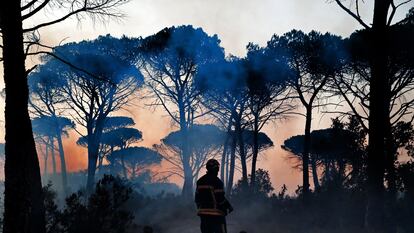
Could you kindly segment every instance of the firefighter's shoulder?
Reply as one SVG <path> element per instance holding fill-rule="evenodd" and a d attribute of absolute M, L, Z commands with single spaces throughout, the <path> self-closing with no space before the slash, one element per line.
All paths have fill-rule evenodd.
<path fill-rule="evenodd" d="M 224 184 L 220 178 L 216 177 L 214 180 L 215 186 L 222 188 L 224 185 Z"/>
<path fill-rule="evenodd" d="M 197 185 L 204 184 L 208 182 L 207 175 L 204 175 L 197 180 Z"/>

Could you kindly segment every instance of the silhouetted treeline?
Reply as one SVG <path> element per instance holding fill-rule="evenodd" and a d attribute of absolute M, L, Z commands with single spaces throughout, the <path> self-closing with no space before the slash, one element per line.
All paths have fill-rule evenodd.
<path fill-rule="evenodd" d="M 300 215 L 302 222 L 328 216 L 318 212 L 318 206 L 342 201 L 350 206 L 342 206 L 339 211 L 352 211 L 350 215 L 338 213 L 340 221 L 351 221 L 353 226 L 384 232 L 411 231 L 405 220 L 412 214 L 413 154 L 413 106 L 414 46 L 414 12 L 413 8 L 401 22 L 392 24 L 396 9 L 410 1 L 397 4 L 392 1 L 375 0 L 372 24 L 366 23 L 359 15 L 358 0 L 355 4 L 355 13 L 340 0 L 334 1 L 364 28 L 345 38 L 326 33 L 293 30 L 282 35 L 273 35 L 264 47 L 250 42 L 245 57 L 226 56 L 218 35 L 209 35 L 201 29 L 190 25 L 168 27 L 146 38 L 137 38 L 101 36 L 94 40 L 69 43 L 52 48 L 41 43 L 38 30 L 84 12 L 99 18 L 122 16 L 115 9 L 125 1 L 113 0 L 102 0 L 74 1 L 45 1 L 40 4 L 35 1 L 17 1 L 0 8 L 0 21 L 5 87 L 5 129 L 6 133 L 5 154 L 5 197 L 4 232 L 45 232 L 52 223 L 45 216 L 45 207 L 54 207 L 52 202 L 45 202 L 42 190 L 39 161 L 35 150 L 43 151 L 46 174 L 48 162 L 51 158 L 54 177 L 60 168 L 63 194 L 70 194 L 63 139 L 71 129 L 79 135 L 78 144 L 87 148 L 88 165 L 84 184 L 90 205 L 106 178 L 95 186 L 95 176 L 108 173 L 132 180 L 139 184 L 165 181 L 172 175 L 183 179 L 182 197 L 184 206 L 192 198 L 193 186 L 207 158 L 216 157 L 221 161 L 221 175 L 228 193 L 243 201 L 252 196 L 288 211 L 296 211 L 300 202 L 303 208 L 301 215 L 316 211 L 315 218 Z M 301 202 L 289 197 L 287 206 L 284 200 L 285 187 L 278 196 L 269 197 L 272 190 L 267 172 L 256 166 L 262 152 L 274 144 L 262 130 L 266 125 L 278 123 L 296 115 L 305 116 L 304 134 L 287 139 L 283 148 L 291 152 L 303 173 L 303 182 L 296 192 Z M 150 149 L 135 145 L 144 137 L 131 118 L 115 116 L 118 110 L 129 107 L 135 101 L 141 101 L 137 96 L 151 99 L 150 105 L 165 112 L 178 130 L 171 133 Z M 58 7 L 65 12 L 54 20 L 25 28 L 23 22 L 39 12 Z M 313 109 L 321 110 L 335 119 L 329 129 L 312 130 Z M 25 57 L 41 55 L 41 65 L 25 69 Z M 151 167 L 167 162 L 171 168 L 164 173 L 155 173 Z M 59 224 L 75 230 L 79 221 Z M 72 200 L 76 208 L 87 209 L 86 205 Z M 329 223 L 345 224 L 329 218 Z M 313 191 L 309 181 L 311 173 L 313 180 Z M 71 219 L 69 214 L 63 221 Z M 33 45 L 41 50 L 33 50 Z"/>

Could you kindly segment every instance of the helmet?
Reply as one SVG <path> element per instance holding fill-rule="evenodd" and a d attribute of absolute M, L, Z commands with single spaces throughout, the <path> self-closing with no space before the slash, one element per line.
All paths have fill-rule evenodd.
<path fill-rule="evenodd" d="M 215 159 L 209 159 L 206 164 L 206 167 L 208 171 L 217 170 L 219 170 L 219 166 L 220 166 L 219 162 Z"/>

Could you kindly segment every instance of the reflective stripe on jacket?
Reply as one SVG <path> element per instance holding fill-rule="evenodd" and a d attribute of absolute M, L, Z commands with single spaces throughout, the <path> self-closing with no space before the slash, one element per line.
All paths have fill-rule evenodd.
<path fill-rule="evenodd" d="M 214 216 L 225 216 L 230 206 L 230 204 L 227 200 L 224 195 L 224 186 L 222 182 L 218 177 L 206 174 L 197 181 L 197 185 L 196 189 L 195 200 L 198 210 L 198 215 L 203 215 L 203 216 L 207 215 Z"/>

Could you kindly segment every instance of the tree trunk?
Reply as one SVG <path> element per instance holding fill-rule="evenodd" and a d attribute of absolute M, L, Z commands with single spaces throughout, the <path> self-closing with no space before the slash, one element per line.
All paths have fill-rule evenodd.
<path fill-rule="evenodd" d="M 384 122 L 383 121 L 383 126 L 385 138 L 385 167 L 387 175 L 386 176 L 387 183 L 390 200 L 392 205 L 395 204 L 394 202 L 397 197 L 396 172 L 395 163 L 397 159 L 397 153 L 398 147 L 395 143 L 395 139 L 393 138 L 391 120 L 391 108 L 390 106 L 392 101 L 391 92 L 392 87 L 388 75 L 385 75 L 386 81 L 383 94 L 384 102 L 384 106 L 386 113 L 386 117 L 383 118 Z M 388 51 L 386 53 L 387 58 Z"/>
<path fill-rule="evenodd" d="M 28 97 L 29 93 L 25 68 L 25 58 L 23 44 L 22 19 L 20 5 L 21 1 L 10 1 L 0 6 L 0 26 L 2 31 L 4 79 L 6 93 L 5 100 L 5 177 L 3 233 L 45 233 L 45 216 L 39 163 L 34 142 L 31 123 L 28 111 Z"/>
<path fill-rule="evenodd" d="M 313 107 L 309 106 L 306 109 L 306 114 L 305 131 L 303 155 L 302 162 L 303 160 L 303 198 L 306 204 L 308 202 L 310 190 L 309 189 L 309 156 L 311 141 L 311 130 L 312 112 L 312 108 Z"/>
<path fill-rule="evenodd" d="M 183 168 L 184 176 L 184 181 L 182 193 L 182 196 L 188 199 L 192 197 L 193 193 L 193 176 L 190 164 L 190 155 L 191 157 L 190 149 L 188 143 L 188 130 L 187 121 L 185 111 L 184 104 L 182 101 L 178 101 L 179 103 L 180 125 L 180 131 L 183 139 L 183 143 L 181 147 Z"/>
<path fill-rule="evenodd" d="M 237 139 L 236 138 L 236 134 L 234 133 L 232 133 L 230 157 L 230 161 L 229 176 L 227 184 L 227 193 L 230 194 L 231 194 L 233 186 L 235 169 L 235 165 L 236 149 L 237 144 L 236 143 Z"/>
<path fill-rule="evenodd" d="M 48 158 L 49 154 L 48 156 L 49 151 L 49 147 L 47 143 L 45 143 L 45 152 L 44 167 L 44 174 L 42 175 L 47 175 L 48 171 L 47 170 L 48 165 L 47 167 Z"/>
<path fill-rule="evenodd" d="M 121 162 L 123 173 L 124 178 L 126 179 L 128 178 L 127 171 L 125 163 L 124 157 L 125 156 L 121 155 Z"/>
<path fill-rule="evenodd" d="M 243 135 L 243 131 L 241 127 L 241 116 L 238 116 L 236 122 L 236 131 L 237 139 L 239 147 L 240 158 L 242 170 L 242 189 L 247 191 L 248 183 L 247 166 L 245 148 Z"/>
<path fill-rule="evenodd" d="M 387 45 L 386 41 L 387 35 L 386 25 L 387 21 L 387 15 L 390 4 L 390 0 L 376 0 L 374 6 L 374 11 L 373 24 L 370 38 L 370 42 L 373 54 L 371 61 L 371 70 L 370 91 L 369 100 L 370 104 L 369 121 L 369 140 L 368 145 L 367 182 L 368 199 L 365 223 L 368 228 L 376 232 L 383 232 L 384 214 L 384 171 L 385 149 L 383 123 L 387 115 L 388 110 L 384 94 L 388 84 L 386 75 L 387 71 L 387 57 L 385 49 Z"/>
<path fill-rule="evenodd" d="M 102 115 L 94 122 L 90 122 L 87 124 L 87 128 L 88 152 L 88 173 L 87 182 L 86 189 L 87 187 L 87 192 L 90 193 L 93 191 L 95 180 L 95 176 L 99 154 L 99 148 L 101 141 L 102 133 L 104 124 L 106 117 L 106 115 Z"/>
<path fill-rule="evenodd" d="M 229 142 L 231 136 L 231 132 L 233 117 L 231 116 L 228 123 L 227 129 L 225 142 L 224 143 L 222 156 L 221 161 L 221 172 L 220 176 L 222 181 L 225 182 L 225 169 L 227 157 L 227 153 Z"/>
<path fill-rule="evenodd" d="M 131 176 L 133 180 L 136 178 L 136 169 L 137 168 L 133 167 Z"/>
<path fill-rule="evenodd" d="M 386 147 L 385 154 L 386 158 L 385 159 L 386 178 L 388 191 L 391 204 L 395 201 L 397 197 L 396 170 L 395 163 L 397 159 L 397 153 L 398 147 L 395 143 L 395 139 L 393 138 L 391 122 L 390 104 L 391 104 L 390 90 L 391 86 L 387 85 L 386 89 L 386 93 L 384 93 L 386 104 L 387 113 L 387 117 L 388 118 L 384 119 L 383 127 L 385 135 L 385 149 Z"/>
<path fill-rule="evenodd" d="M 102 170 L 103 162 L 103 157 L 102 156 L 98 156 L 98 163 L 97 161 L 98 164 L 97 166 L 98 172 L 101 168 Z"/>
<path fill-rule="evenodd" d="M 227 133 L 225 141 L 223 147 L 223 151 L 221 159 L 221 166 L 220 173 L 220 177 L 223 182 L 225 182 L 225 170 L 227 154 L 228 147 L 229 141 L 230 133 L 228 130 Z"/>
<path fill-rule="evenodd" d="M 389 212 L 394 213 L 398 212 L 397 194 L 398 194 L 396 181 L 397 177 L 395 165 L 396 155 L 396 153 L 392 154 L 388 154 L 391 151 L 388 151 L 386 161 L 386 167 L 387 173 L 386 177 L 388 189 L 387 196 L 386 200 L 383 201 L 386 202 L 388 207 L 386 211 Z M 388 224 L 386 224 L 386 232 L 389 233 L 394 233 L 398 232 L 398 223 L 392 215 L 387 214 L 387 218 L 386 220 Z"/>
<path fill-rule="evenodd" d="M 62 137 L 60 133 L 57 134 L 57 139 L 59 152 L 60 160 L 61 172 L 62 182 L 63 192 L 66 194 L 68 194 L 67 180 L 67 178 L 66 162 L 65 159 L 64 150 L 63 146 Z"/>
<path fill-rule="evenodd" d="M 88 139 L 88 168 L 87 183 L 86 188 L 88 193 L 91 193 L 93 189 L 95 180 L 95 176 L 97 160 L 98 156 L 98 146 L 94 145 L 96 144 L 93 139 Z M 92 136 L 88 136 L 88 138 L 91 137 L 93 137 L 93 134 Z"/>
<path fill-rule="evenodd" d="M 396 169 L 395 164 L 397 159 L 397 151 L 398 149 L 395 143 L 392 133 L 392 128 L 390 120 L 390 112 L 388 109 L 387 114 L 387 120 L 384 124 L 385 138 L 385 145 L 386 149 L 385 154 L 386 158 L 385 159 L 386 178 L 388 191 L 387 196 L 387 202 L 388 206 L 387 212 L 393 212 L 391 213 L 397 212 L 397 186 L 396 179 L 397 181 Z M 397 222 L 389 214 L 387 220 L 388 224 L 386 224 L 387 229 L 387 233 L 396 233 L 398 230 Z M 387 85 L 387 93 L 383 94 L 387 97 L 386 102 L 390 103 L 389 93 L 389 85 Z M 390 108 L 389 104 L 386 106 L 389 110 Z"/>
<path fill-rule="evenodd" d="M 395 166 L 397 151 L 396 147 L 394 144 L 394 140 L 392 136 L 391 130 L 391 126 L 389 120 L 387 122 L 384 130 L 386 135 L 385 144 L 386 142 L 386 168 L 387 174 L 386 178 L 387 182 L 388 190 L 392 199 L 396 198 L 397 191 L 396 182 L 396 170 Z"/>
<path fill-rule="evenodd" d="M 259 143 L 258 138 L 259 132 L 258 117 L 260 117 L 256 114 L 255 113 L 254 119 L 253 138 L 253 151 L 252 158 L 251 177 L 251 187 L 253 190 L 255 185 L 256 179 L 256 169 L 257 159 L 259 151 Z"/>
<path fill-rule="evenodd" d="M 50 137 L 49 140 L 49 142 L 51 150 L 52 165 L 53 171 L 53 176 L 55 177 L 57 173 L 55 155 L 55 148 L 54 141 L 53 137 Z"/>
<path fill-rule="evenodd" d="M 87 183 L 86 187 L 88 193 L 91 193 L 94 187 L 95 179 L 95 175 L 97 166 L 97 162 L 99 154 L 99 146 L 101 138 L 103 127 L 103 120 L 101 119 L 97 119 L 95 123 L 95 127 L 93 130 L 92 125 L 94 124 L 88 124 L 87 127 L 88 132 L 87 136 L 88 144 L 88 172 Z"/>
<path fill-rule="evenodd" d="M 230 157 L 228 154 L 226 157 L 225 175 L 225 180 L 222 181 L 225 182 L 225 187 L 229 186 L 228 185 L 229 175 L 229 170 L 230 158 L 231 154 Z"/>
<path fill-rule="evenodd" d="M 191 171 L 190 162 L 190 154 L 189 150 L 188 145 L 184 145 L 182 149 L 183 157 L 184 180 L 184 181 L 182 193 L 182 196 L 186 198 L 190 198 L 193 194 L 193 175 Z M 185 139 L 188 137 L 183 137 L 183 138 L 186 142 L 189 141 Z M 183 143 L 186 144 L 188 143 Z"/>
<path fill-rule="evenodd" d="M 199 172 L 198 172 L 194 175 L 194 179 L 192 180 L 194 180 L 193 185 L 193 187 L 196 187 L 199 175 Z"/>
<path fill-rule="evenodd" d="M 315 189 L 315 191 L 318 191 L 320 188 L 319 179 L 317 171 L 316 158 L 315 160 L 314 156 L 310 156 L 311 160 L 312 176 Z"/>
<path fill-rule="evenodd" d="M 110 170 L 110 172 L 113 176 L 115 172 L 114 166 L 115 162 L 110 162 L 110 168 L 109 166 Z M 114 150 L 114 147 L 112 146 L 110 146 L 110 154 L 111 156 Z"/>

